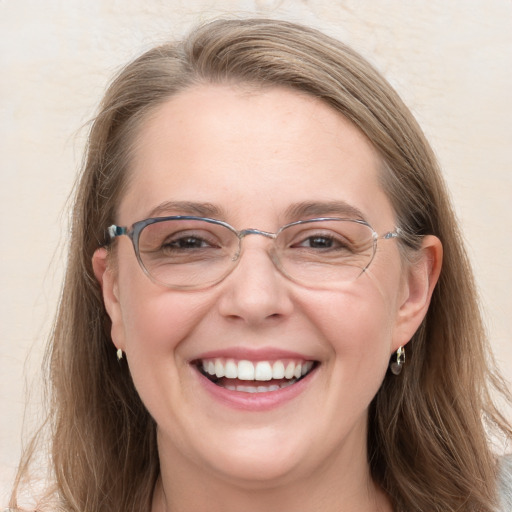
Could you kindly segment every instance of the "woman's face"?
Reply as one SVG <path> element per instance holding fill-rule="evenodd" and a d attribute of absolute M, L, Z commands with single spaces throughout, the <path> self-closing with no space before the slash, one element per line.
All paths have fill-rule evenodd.
<path fill-rule="evenodd" d="M 160 456 L 182 470 L 198 471 L 230 481 L 277 482 L 317 474 L 350 461 L 351 472 L 366 465 L 367 410 L 386 373 L 391 354 L 410 339 L 424 315 L 425 304 L 419 305 L 419 282 L 401 261 L 396 240 L 379 240 L 377 252 L 368 270 L 353 282 L 320 289 L 304 287 L 287 279 L 277 270 L 267 252 L 271 240 L 260 236 L 249 236 L 243 240 L 243 252 L 236 269 L 221 282 L 204 290 L 178 291 L 155 284 L 141 270 L 128 237 L 117 238 L 116 265 L 106 266 L 105 250 L 98 250 L 94 258 L 96 273 L 102 283 L 107 309 L 112 320 L 112 339 L 124 352 L 138 393 L 158 425 Z M 240 87 L 203 85 L 184 91 L 164 104 L 141 128 L 126 194 L 120 203 L 116 223 L 124 227 L 149 217 L 207 212 L 239 229 L 255 228 L 275 233 L 283 224 L 310 217 L 344 215 L 347 205 L 359 211 L 380 235 L 395 229 L 395 215 L 379 183 L 379 158 L 367 139 L 347 120 L 316 99 L 282 88 L 256 90 Z M 284 388 L 280 379 L 267 382 L 221 379 L 220 385 L 210 381 L 198 368 L 217 361 L 221 365 L 227 361 L 277 368 L 314 362 L 313 369 L 302 379 Z M 307 202 L 310 206 L 306 213 L 297 213 Z"/>

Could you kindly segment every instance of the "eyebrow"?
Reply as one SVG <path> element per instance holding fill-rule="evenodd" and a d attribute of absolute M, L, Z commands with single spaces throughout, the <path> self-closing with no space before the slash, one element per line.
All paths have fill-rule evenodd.
<path fill-rule="evenodd" d="M 285 211 L 285 218 L 294 221 L 312 217 L 333 216 L 352 219 L 366 220 L 366 216 L 358 208 L 338 199 L 337 201 L 310 201 L 302 202 L 290 205 Z M 181 201 L 166 201 L 153 208 L 148 214 L 148 218 L 166 215 L 190 215 L 204 217 L 214 218 L 222 220 L 225 216 L 224 210 L 220 207 L 211 203 L 205 202 Z"/>
<path fill-rule="evenodd" d="M 155 217 L 172 214 L 177 215 L 190 215 L 204 217 L 212 217 L 216 218 L 223 217 L 223 210 L 219 207 L 211 203 L 204 202 L 178 201 L 165 201 L 157 206 L 148 213 L 148 217 Z"/>
<path fill-rule="evenodd" d="M 306 217 L 321 216 L 334 216 L 338 217 L 361 220 L 366 220 L 366 216 L 358 208 L 343 201 L 338 200 L 336 201 L 319 201 L 303 202 L 292 205 L 286 209 L 286 217 L 294 220 L 298 220 Z"/>

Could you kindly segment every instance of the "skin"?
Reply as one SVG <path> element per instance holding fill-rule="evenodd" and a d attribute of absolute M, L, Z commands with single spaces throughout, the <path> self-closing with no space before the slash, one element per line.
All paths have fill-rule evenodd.
<path fill-rule="evenodd" d="M 128 237 L 116 240 L 115 265 L 110 265 L 105 248 L 95 252 L 93 264 L 112 323 L 112 341 L 124 351 L 138 392 L 157 424 L 161 475 L 154 494 L 153 511 L 250 511 L 299 510 L 390 511 L 390 501 L 370 479 L 366 453 L 367 409 L 384 379 L 392 353 L 408 342 L 424 317 L 441 265 L 441 243 L 434 237 L 426 237 L 416 265 L 406 267 L 400 257 L 396 240 L 379 240 L 377 253 L 368 271 L 352 283 L 325 290 L 311 289 L 291 282 L 276 269 L 267 254 L 268 238 L 246 237 L 242 256 L 236 269 L 221 283 L 202 291 L 175 291 L 155 284 L 141 271 Z M 127 190 L 118 208 L 117 225 L 128 226 L 151 215 L 154 208 L 167 201 L 208 202 L 223 210 L 219 217 L 239 229 L 251 227 L 274 232 L 283 224 L 299 219 L 287 217 L 287 207 L 306 201 L 344 201 L 360 210 L 379 235 L 395 229 L 395 214 L 378 181 L 380 160 L 370 143 L 351 123 L 318 100 L 286 89 L 274 88 L 256 91 L 238 86 L 201 85 L 184 91 L 163 104 L 141 128 Z M 297 352 L 321 363 L 301 394 L 273 409 L 262 411 L 241 410 L 211 399 L 190 362 L 210 350 L 229 350 L 240 347 L 251 349 L 277 348 Z M 173 210 L 159 215 L 186 213 Z"/>

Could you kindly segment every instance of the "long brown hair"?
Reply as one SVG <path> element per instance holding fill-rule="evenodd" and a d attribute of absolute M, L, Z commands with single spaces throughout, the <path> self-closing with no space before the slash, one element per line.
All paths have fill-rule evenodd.
<path fill-rule="evenodd" d="M 394 207 L 399 225 L 409 237 L 403 251 L 412 253 L 422 235 L 433 234 L 441 239 L 444 249 L 444 267 L 425 321 L 407 346 L 407 366 L 399 377 L 387 375 L 370 408 L 368 450 L 372 475 L 390 496 L 396 511 L 491 511 L 495 500 L 496 460 L 489 447 L 487 432 L 489 426 L 511 440 L 512 431 L 490 398 L 493 388 L 508 397 L 505 384 L 493 370 L 470 266 L 440 172 L 432 151 L 416 121 L 389 84 L 364 59 L 348 47 L 312 29 L 280 21 L 256 19 L 212 22 L 195 30 L 183 42 L 167 44 L 149 51 L 124 68 L 108 89 L 90 131 L 82 173 L 76 188 L 69 259 L 63 290 L 47 356 L 51 388 L 51 399 L 48 423 L 52 438 L 51 461 L 54 483 L 41 504 L 53 502 L 52 508 L 69 511 L 149 511 L 153 487 L 159 472 L 155 424 L 138 397 L 125 363 L 118 363 L 110 336 L 110 324 L 90 262 L 94 251 L 106 241 L 104 229 L 114 221 L 116 208 L 123 193 L 130 154 L 137 132 L 148 115 L 172 95 L 196 83 L 242 82 L 260 87 L 285 86 L 316 96 L 353 122 L 370 140 L 382 157 L 382 184 Z M 30 450 L 19 469 L 18 486 L 28 474 Z M 16 507 L 15 492 L 10 506 Z"/>

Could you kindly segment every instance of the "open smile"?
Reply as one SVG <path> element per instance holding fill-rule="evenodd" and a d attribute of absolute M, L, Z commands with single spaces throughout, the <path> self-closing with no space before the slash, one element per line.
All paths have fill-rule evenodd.
<path fill-rule="evenodd" d="M 217 357 L 195 361 L 196 366 L 200 373 L 217 386 L 230 391 L 245 393 L 266 393 L 278 391 L 294 384 L 308 376 L 318 365 L 317 361 L 287 359 L 252 361 L 245 359 L 238 359 Z"/>

